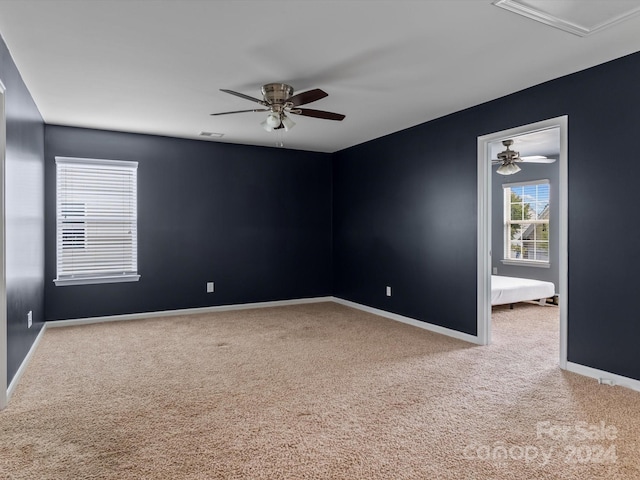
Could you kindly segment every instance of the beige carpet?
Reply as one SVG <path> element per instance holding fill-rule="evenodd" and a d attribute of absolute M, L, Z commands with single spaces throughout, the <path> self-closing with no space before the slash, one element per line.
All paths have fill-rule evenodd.
<path fill-rule="evenodd" d="M 331 303 L 48 329 L 7 410 L 0 413 L 0 479 L 316 479 L 640 479 L 640 394 L 621 387 L 610 387 L 557 369 L 558 307 L 523 304 L 510 311 L 507 306 L 494 309 L 494 345 L 478 347 Z"/>

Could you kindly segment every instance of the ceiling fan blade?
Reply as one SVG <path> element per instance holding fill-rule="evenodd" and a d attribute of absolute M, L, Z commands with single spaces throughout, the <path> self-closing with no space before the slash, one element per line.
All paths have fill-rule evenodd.
<path fill-rule="evenodd" d="M 304 105 L 316 101 L 329 95 L 321 89 L 314 89 L 308 91 L 297 94 L 288 99 L 288 102 L 292 102 L 294 106 Z"/>
<path fill-rule="evenodd" d="M 222 91 L 226 93 L 230 94 L 258 103 L 262 105 L 267 105 L 267 103 L 263 100 L 258 99 L 241 93 L 226 89 L 219 89 Z"/>
<path fill-rule="evenodd" d="M 522 162 L 529 163 L 539 163 L 548 164 L 553 163 L 557 160 L 553 158 L 548 158 L 544 156 L 535 155 L 533 156 L 526 156 L 520 157 Z"/>
<path fill-rule="evenodd" d="M 331 112 L 317 110 L 311 109 L 305 109 L 301 108 L 299 109 L 295 109 L 290 112 L 299 115 L 325 119 L 341 121 L 345 118 L 345 115 L 340 114 Z"/>
<path fill-rule="evenodd" d="M 249 110 L 231 111 L 227 112 L 215 113 L 209 114 L 212 116 L 216 116 L 223 115 L 240 113 L 251 112 L 264 112 L 271 111 L 268 109 L 251 109 Z"/>

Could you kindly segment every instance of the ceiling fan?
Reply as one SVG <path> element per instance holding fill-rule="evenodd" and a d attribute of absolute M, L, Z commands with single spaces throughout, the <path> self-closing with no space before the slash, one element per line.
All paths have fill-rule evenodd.
<path fill-rule="evenodd" d="M 518 162 L 531 163 L 551 163 L 555 162 L 555 159 L 539 155 L 520 157 L 519 152 L 510 149 L 514 142 L 512 139 L 508 139 L 501 142 L 506 148 L 505 150 L 497 154 L 498 159 L 492 160 L 492 165 L 500 165 L 496 171 L 496 173 L 503 175 L 510 175 L 518 172 L 522 169 L 517 164 Z"/>
<path fill-rule="evenodd" d="M 265 107 L 264 108 L 216 113 L 210 114 L 214 116 L 250 112 L 269 112 L 267 119 L 260 124 L 268 131 L 283 129 L 288 132 L 295 124 L 286 114 L 291 114 L 340 121 L 346 116 L 337 113 L 298 107 L 319 100 L 329 95 L 321 89 L 314 89 L 293 95 L 294 89 L 285 83 L 270 83 L 262 86 L 261 90 L 263 98 L 262 100 L 245 94 L 221 88 L 221 91 L 255 102 Z"/>

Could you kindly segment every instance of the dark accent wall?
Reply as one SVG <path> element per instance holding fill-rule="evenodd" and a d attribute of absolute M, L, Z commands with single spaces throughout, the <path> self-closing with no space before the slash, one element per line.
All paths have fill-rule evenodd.
<path fill-rule="evenodd" d="M 43 148 L 44 124 L 41 116 L 14 63 L 3 39 L 0 39 L 0 79 L 6 88 L 5 99 L 6 125 L 5 200 L 6 268 L 7 318 L 7 378 L 10 383 L 34 342 L 43 324 L 44 318 L 44 207 L 43 199 L 44 183 L 44 152 Z M 27 328 L 27 313 L 33 311 L 33 327 Z"/>
<path fill-rule="evenodd" d="M 640 224 L 629 217 L 629 207 L 637 204 L 636 182 L 640 175 L 640 162 L 633 161 L 640 119 L 640 52 L 625 57 L 336 153 L 334 157 L 334 295 L 346 299 L 475 335 L 476 329 L 477 136 L 568 114 L 569 188 L 569 249 L 568 360 L 640 380 L 640 350 L 636 347 L 640 333 L 636 298 L 639 287 L 640 256 L 632 239 L 640 237 Z M 393 286 L 393 297 L 385 297 L 385 285 Z"/>
<path fill-rule="evenodd" d="M 559 173 L 559 160 L 554 163 L 548 164 L 525 163 L 521 165 L 521 171 L 508 177 L 496 173 L 496 167 L 492 168 L 492 267 L 497 269 L 497 274 L 503 276 L 529 278 L 554 283 L 557 294 L 559 287 Z M 532 181 L 542 179 L 548 179 L 550 192 L 549 245 L 549 261 L 548 268 L 532 266 L 526 266 L 503 264 L 504 254 L 504 193 L 503 184 Z"/>
<path fill-rule="evenodd" d="M 46 263 L 46 320 L 66 319 L 324 296 L 331 295 L 331 155 L 289 150 L 47 125 L 45 131 Z M 55 156 L 81 157 L 138 161 L 138 261 L 141 278 L 138 282 L 74 286 L 55 286 L 52 280 L 56 277 L 55 222 Z M 206 293 L 207 281 L 215 281 L 215 293 Z"/>

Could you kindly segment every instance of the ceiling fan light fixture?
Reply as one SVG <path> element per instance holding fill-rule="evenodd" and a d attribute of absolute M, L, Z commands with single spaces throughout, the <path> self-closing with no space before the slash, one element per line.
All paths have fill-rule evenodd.
<path fill-rule="evenodd" d="M 521 171 L 521 168 L 517 165 L 513 163 L 505 163 L 500 166 L 495 172 L 501 175 L 511 175 Z"/>
<path fill-rule="evenodd" d="M 285 131 L 288 131 L 293 128 L 293 127 L 297 124 L 287 116 L 283 114 L 281 117 L 281 122 L 284 127 Z"/>
<path fill-rule="evenodd" d="M 273 112 L 267 116 L 266 123 L 273 129 L 274 129 L 280 126 L 281 122 L 281 118 L 279 113 Z"/>

